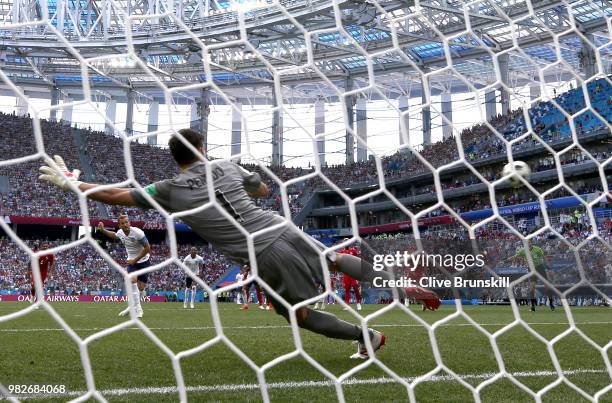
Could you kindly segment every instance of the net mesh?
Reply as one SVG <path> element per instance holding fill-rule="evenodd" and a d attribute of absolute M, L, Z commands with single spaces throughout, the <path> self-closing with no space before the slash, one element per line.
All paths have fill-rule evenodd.
<path fill-rule="evenodd" d="M 285 217 L 292 217 L 288 188 L 315 177 L 340 195 L 348 206 L 353 237 L 339 248 L 359 239 L 358 203 L 382 194 L 410 219 L 415 239 L 421 238 L 417 221 L 445 209 L 473 238 L 479 230 L 496 222 L 525 242 L 548 231 L 558 234 L 551 222 L 545 204 L 547 197 L 562 189 L 581 200 L 593 233 L 571 249 L 578 251 L 590 241 L 598 240 L 609 249 L 609 240 L 601 238 L 593 207 L 611 197 L 604 169 L 611 159 L 598 160 L 578 141 L 582 133 L 578 124 L 580 115 L 589 111 L 610 132 L 608 118 L 591 105 L 587 84 L 605 76 L 609 63 L 611 24 L 609 5 L 598 1 L 558 2 L 527 1 L 417 2 L 390 10 L 386 1 L 370 0 L 364 3 L 374 7 L 351 13 L 352 22 L 347 25 L 345 1 L 266 1 L 247 6 L 242 2 L 230 2 L 235 11 L 214 12 L 207 16 L 210 22 L 238 26 L 239 35 L 231 42 L 213 43 L 200 39 L 200 27 L 187 22 L 183 3 L 163 2 L 156 14 L 130 15 L 126 4 L 110 0 L 102 3 L 116 12 L 126 38 L 127 53 L 84 58 L 69 33 L 60 29 L 44 3 L 40 20 L 26 21 L 15 12 L 3 23 L 3 31 L 16 35 L 33 32 L 55 37 L 81 66 L 81 80 L 84 100 L 51 107 L 52 111 L 88 104 L 96 110 L 92 74 L 101 74 L 123 86 L 113 75 L 118 66 L 139 69 L 141 81 L 150 81 L 170 105 L 185 92 L 207 88 L 225 101 L 241 118 L 246 148 L 231 157 L 258 160 L 251 152 L 251 135 L 241 109 L 214 77 L 213 68 L 264 80 L 272 89 L 276 104 L 269 112 L 284 113 L 285 119 L 291 119 L 282 88 L 293 76 L 309 75 L 330 89 L 343 106 L 345 127 L 350 139 L 373 156 L 378 180 L 376 190 L 353 199 L 323 171 L 317 144 L 326 134 L 310 135 L 315 170 L 312 174 L 284 181 L 263 163 L 259 168 L 278 184 Z M 579 282 L 559 294 L 569 327 L 549 341 L 525 320 L 515 299 L 510 300 L 514 320 L 492 333 L 465 313 L 460 299 L 455 300 L 455 312 L 431 325 L 398 301 L 364 317 L 352 311 L 365 332 L 369 323 L 392 309 L 400 309 L 427 331 L 436 365 L 430 372 L 411 379 L 402 377 L 371 353 L 368 360 L 337 376 L 304 350 L 296 319 L 296 309 L 318 301 L 319 297 L 294 306 L 284 303 L 289 311 L 295 348 L 260 367 L 225 334 L 218 308 L 218 296 L 243 284 L 214 289 L 194 275 L 194 280 L 208 293 L 216 336 L 195 348 L 175 353 L 138 318 L 132 305 L 131 319 L 82 339 L 45 300 L 0 318 L 3 323 L 30 314 L 38 306 L 44 308 L 78 347 L 88 390 L 73 401 L 107 400 L 97 389 L 88 350 L 91 343 L 128 327 L 137 326 L 172 362 L 179 400 L 187 402 L 187 392 L 180 361 L 220 343 L 226 346 L 256 373 L 263 401 L 271 401 L 265 371 L 300 356 L 333 383 L 339 401 L 345 401 L 344 386 L 365 367 L 378 366 L 392 381 L 405 387 L 405 398 L 415 402 L 415 387 L 428 380 L 445 375 L 470 391 L 477 402 L 483 389 L 505 378 L 539 402 L 550 389 L 565 384 L 590 401 L 597 401 L 612 389 L 612 384 L 591 395 L 567 378 L 554 346 L 574 332 L 600 353 L 608 373 L 612 376 L 609 350 L 612 344 L 599 345 L 577 326 L 566 298 L 576 287 L 589 285 L 605 299 L 609 297 L 593 286 L 581 265 Z M 466 145 L 454 123 L 433 101 L 433 92 L 452 81 L 462 83 L 477 105 L 486 105 L 485 94 L 490 89 L 500 89 L 502 106 L 508 109 L 511 103 L 523 107 L 525 130 L 510 138 L 490 123 L 485 124 L 505 150 L 508 161 L 515 161 L 514 150 L 532 138 L 552 156 L 558 175 L 558 185 L 542 192 L 523 179 L 523 185 L 537 197 L 543 216 L 543 225 L 533 234 L 522 233 L 502 215 L 495 199 L 496 189 L 510 178 L 506 176 L 493 181 L 474 167 L 475 157 L 466 154 Z M 400 125 L 402 150 L 410 152 L 433 177 L 437 201 L 418 212 L 411 211 L 387 189 L 382 158 L 352 127 L 346 110 L 358 96 L 375 93 L 393 106 L 388 87 L 393 85 L 379 67 L 385 64 L 409 68 L 410 82 L 423 86 L 423 103 L 404 111 L 394 105 Z M 136 45 L 142 38 L 133 28 L 155 23 L 163 30 L 163 22 L 189 36 L 194 46 L 203 56 L 203 74 L 196 79 L 175 73 L 183 85 L 168 85 L 167 76 L 145 59 Z M 461 317 L 489 340 L 498 368 L 475 385 L 446 365 L 438 346 L 436 330 Z M 518 326 L 546 345 L 557 379 L 540 390 L 533 390 L 507 369 L 497 339 Z M 481 222 L 468 222 L 445 201 L 439 174 L 456 166 L 467 166 L 489 192 L 493 214 Z M 439 115 L 443 126 L 451 128 L 456 143 L 455 154 L 445 162 L 421 154 L 410 137 L 409 123 L 419 120 L 426 110 Z M 566 182 L 561 164 L 562 155 L 572 148 L 581 150 L 596 165 L 601 181 L 601 196 L 586 202 Z M 559 152 L 537 134 L 527 110 L 541 99 L 550 99 L 553 107 L 567 119 L 572 144 Z M 278 49 L 262 47 L 246 30 L 255 20 L 267 17 L 283 19 L 304 38 L 289 55 Z M 2 68 L 0 78 L 22 105 L 28 105 L 33 116 L 36 152 L 28 156 L 0 161 L 1 168 L 43 158 L 49 165 L 54 163 L 46 152 L 38 116 L 42 112 Z M 556 101 L 547 85 L 553 68 L 559 81 L 576 80 L 586 103 L 583 109 L 572 112 Z M 130 145 L 133 140 L 161 134 L 156 132 L 132 136 L 116 128 L 103 111 L 97 111 L 123 140 L 127 180 L 111 186 L 135 186 L 151 201 L 136 177 Z M 307 8 L 332 7 L 336 26 L 311 31 L 295 18 Z M 168 228 L 171 260 L 144 270 L 154 272 L 170 262 L 190 273 L 178 256 L 174 223 L 193 211 L 170 214 L 157 206 Z M 52 249 L 53 253 L 88 243 L 125 278 L 126 289 L 133 277 L 93 240 L 89 232 L 83 239 Z M 252 239 L 261 233 L 249 234 L 222 208 L 218 209 L 247 239 L 254 277 L 270 296 L 283 299 L 258 276 Z M 0 226 L 31 258 L 37 296 L 44 296 L 37 256 L 1 219 Z M 343 68 L 363 70 L 353 90 L 331 78 Z M 541 90 L 536 98 L 528 99 L 513 85 L 525 80 Z M 84 225 L 89 228 L 90 213 L 86 200 L 87 192 L 79 192 L 79 205 Z M 227 50 L 239 48 L 241 60 L 257 60 L 262 68 L 250 71 Z M 335 48 L 351 52 L 339 65 L 325 60 Z M 594 20 L 585 20 L 589 13 L 603 26 L 596 36 L 584 32 Z M 530 35 L 551 41 L 536 51 L 526 52 L 533 43 Z M 576 46 L 577 41 L 583 44 L 577 60 L 565 54 L 567 46 Z M 432 19 L 435 11 L 450 11 L 442 21 Z M 324 253 L 320 253 L 327 284 L 330 279 Z M 420 40 L 424 44 L 407 49 L 407 38 Z M 324 294 L 344 304 L 328 286 Z M 530 261 L 531 272 L 511 285 L 517 284 L 536 272 Z M 480 28 L 496 20 L 496 25 L 485 32 Z M 278 231 L 282 226 L 295 224 L 288 222 L 265 230 Z M 510 61 L 513 74 L 508 78 L 506 67 Z M 26 7 L 27 3 L 16 1 L 12 7 Z M 544 11 L 555 8 L 557 19 Z M 554 287 L 546 278 L 539 276 L 542 283 Z M 0 385 L 0 392 L 9 397 L 6 387 Z M 496 41 L 512 41 L 503 48 Z M 427 57 L 437 57 L 435 62 L 425 63 Z M 376 35 L 367 28 L 377 26 Z M 485 110 L 480 109 L 481 118 L 485 121 Z M 88 40 L 99 39 L 92 32 Z M 219 207 L 213 196 L 210 203 Z M 373 348 L 366 337 L 369 352 Z"/>

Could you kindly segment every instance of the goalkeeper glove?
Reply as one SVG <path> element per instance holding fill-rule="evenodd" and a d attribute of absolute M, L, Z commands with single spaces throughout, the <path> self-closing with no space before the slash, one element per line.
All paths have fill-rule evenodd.
<path fill-rule="evenodd" d="M 72 190 L 69 184 L 73 184 L 77 189 L 82 182 L 78 181 L 81 172 L 77 168 L 73 171 L 69 171 L 62 157 L 56 154 L 53 158 L 56 167 L 43 165 L 38 169 L 41 173 L 39 179 L 49 182 L 65 191 Z"/>

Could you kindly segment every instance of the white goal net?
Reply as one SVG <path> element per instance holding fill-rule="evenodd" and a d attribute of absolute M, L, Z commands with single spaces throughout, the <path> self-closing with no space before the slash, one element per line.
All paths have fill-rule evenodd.
<path fill-rule="evenodd" d="M 475 401 L 482 401 L 483 390 L 500 381 L 509 382 L 530 400 L 543 401 L 549 391 L 564 385 L 589 402 L 609 400 L 612 383 L 592 385 L 574 381 L 571 375 L 586 370 L 611 378 L 609 316 L 600 318 L 608 337 L 593 339 L 574 318 L 574 311 L 588 305 L 610 305 L 611 283 L 610 187 L 612 114 L 612 7 L 605 0 L 489 0 L 365 1 L 323 0 L 88 1 L 86 7 L 61 2 L 16 0 L 5 7 L 0 29 L 5 43 L 0 65 L 3 96 L 16 97 L 17 111 L 31 114 L 33 133 L 31 149 L 22 155 L 8 153 L 0 158 L 0 177 L 28 168 L 35 184 L 40 163 L 53 164 L 51 155 L 61 149 L 46 121 L 74 118 L 84 109 L 107 131 L 110 169 L 104 167 L 102 130 L 89 130 L 82 150 L 66 151 L 69 169 L 81 168 L 86 179 L 107 185 L 138 188 L 146 198 L 145 186 L 176 171 L 145 148 L 162 143 L 187 124 L 207 133 L 208 159 L 232 159 L 261 174 L 271 189 L 272 199 L 259 202 L 287 218 L 286 223 L 264 231 L 280 231 L 283 226 L 297 226 L 322 240 L 324 231 L 347 240 L 321 252 L 326 285 L 335 275 L 327 269 L 326 252 L 358 244 L 381 253 L 431 251 L 453 241 L 496 253 L 498 265 L 478 272 L 478 279 L 508 277 L 510 284 L 493 292 L 437 287 L 439 295 L 452 302 L 440 319 L 429 321 L 390 292 L 363 288 L 371 303 L 387 299 L 388 305 L 361 313 L 350 308 L 351 320 L 360 324 L 364 331 L 391 311 L 400 311 L 409 323 L 407 333 L 418 327 L 433 356 L 433 368 L 415 377 L 404 376 L 376 355 L 353 367 L 331 370 L 303 343 L 295 311 L 317 302 L 319 297 L 293 306 L 283 301 L 290 314 L 291 350 L 262 365 L 248 355 L 225 329 L 220 299 L 244 285 L 240 282 L 215 287 L 205 279 L 187 273 L 209 297 L 214 336 L 199 346 L 180 351 L 170 348 L 132 309 L 128 320 L 81 337 L 45 297 L 37 258 L 48 252 L 34 249 L 7 219 L 0 219 L 0 226 L 15 249 L 29 256 L 38 303 L 0 315 L 4 328 L 42 308 L 77 345 L 87 390 L 53 394 L 62 399 L 107 401 L 124 392 L 100 389 L 88 350 L 92 343 L 135 326 L 170 359 L 176 384 L 146 393 L 167 393 L 183 402 L 199 388 L 186 384 L 182 364 L 188 358 L 223 344 L 256 374 L 257 384 L 263 401 L 273 400 L 269 391 L 297 386 L 267 380 L 269 371 L 300 357 L 326 379 L 310 382 L 333 388 L 338 401 L 358 400 L 345 392 L 348 385 L 399 384 L 397 400 L 418 401 L 416 390 L 431 381 L 459 383 Z M 489 342 L 494 371 L 467 375 L 446 362 L 437 340 L 459 320 Z M 50 249 L 58 255 L 75 248 L 87 248 L 121 276 L 127 290 L 134 276 L 94 239 L 91 220 L 125 211 L 87 201 L 88 190 L 65 198 L 81 219 L 85 236 Z M 509 369 L 499 341 L 518 328 L 545 346 L 553 371 L 538 372 L 537 364 L 529 373 Z M 154 273 L 173 265 L 178 272 L 191 273 L 183 262 L 175 224 L 192 211 L 171 213 L 159 209 L 154 214 L 128 208 L 129 217 L 167 229 L 168 258 L 136 274 Z M 168 122 L 141 130 L 109 113 L 109 105 L 117 93 L 142 105 L 155 103 Z M 542 336 L 543 325 L 532 324 L 522 303 L 531 300 L 528 287 L 533 283 L 538 301 L 552 298 L 564 331 Z M 602 364 L 597 368 L 568 368 L 558 349 L 570 335 L 596 352 Z M 486 306 L 504 302 L 513 320 L 490 327 L 478 322 L 465 304 L 474 300 Z M 253 242 L 261 233 L 248 234 L 213 196 L 210 203 L 238 228 L 247 241 L 253 277 L 272 298 L 283 299 L 259 277 Z M 538 270 L 536 258 L 526 258 L 522 265 L 507 260 L 518 249 L 539 245 L 559 268 L 549 275 Z M 64 101 L 50 106 L 39 102 L 34 84 L 57 90 Z M 530 167 L 530 176 L 501 175 L 504 164 L 525 160 Z M 543 375 L 555 379 L 542 387 L 534 388 L 523 377 Z M 0 372 L 0 394 L 15 402 L 21 398 L 10 391 Z M 348 306 L 328 284 L 321 295 Z M 381 378 L 359 377 L 367 368 L 378 368 Z M 43 51 L 44 44 L 62 51 L 62 59 L 53 60 L 53 50 Z M 410 362 L 410 345 L 396 347 Z M 82 154 L 87 156 L 92 172 L 84 171 Z M 448 270 L 439 270 L 438 277 L 451 276 Z"/>

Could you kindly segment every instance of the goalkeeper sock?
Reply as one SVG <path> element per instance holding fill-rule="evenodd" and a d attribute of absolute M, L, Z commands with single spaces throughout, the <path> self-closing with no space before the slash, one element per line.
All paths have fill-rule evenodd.
<path fill-rule="evenodd" d="M 531 301 L 531 305 L 534 309 L 535 308 L 537 304 L 537 300 L 536 298 L 532 298 Z"/>
<path fill-rule="evenodd" d="M 310 310 L 305 319 L 301 324 L 301 327 L 316 333 L 332 338 L 347 340 L 358 340 L 362 335 L 361 328 L 348 322 L 342 320 L 331 314 L 325 312 Z"/>
<path fill-rule="evenodd" d="M 193 287 L 191 289 L 191 304 L 194 304 L 195 300 L 196 289 L 197 288 Z"/>
<path fill-rule="evenodd" d="M 335 262 L 339 270 L 358 280 L 363 282 L 372 283 L 378 276 L 384 280 L 394 280 L 394 275 L 383 270 L 381 271 L 375 271 L 373 267 L 370 263 L 355 256 L 345 254 Z M 406 297 L 404 289 L 397 287 L 398 297 L 401 299 Z"/>

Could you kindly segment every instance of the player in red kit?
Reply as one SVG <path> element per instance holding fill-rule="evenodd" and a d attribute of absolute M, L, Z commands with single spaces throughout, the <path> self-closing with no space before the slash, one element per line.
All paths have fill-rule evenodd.
<path fill-rule="evenodd" d="M 260 286 L 257 282 L 253 282 L 253 286 L 254 286 L 258 302 L 259 309 L 264 310 L 268 310 L 272 309 L 272 304 L 269 302 L 264 290 Z M 251 268 L 247 265 L 243 265 L 246 275 L 245 281 L 249 279 L 252 275 Z M 250 284 L 243 287 L 246 289 L 247 299 L 248 297 L 250 288 Z M 248 300 L 246 303 L 248 304 Z"/>
<path fill-rule="evenodd" d="M 347 305 L 350 305 L 350 291 L 353 290 L 355 296 L 356 308 L 359 312 L 362 308 L 361 303 L 361 288 L 359 282 L 345 273 L 343 274 L 344 299 Z M 348 254 L 358 257 L 359 255 L 359 251 L 355 246 L 350 246 L 337 252 L 341 253 Z M 343 242 L 347 241 L 346 238 Z M 346 310 L 348 308 L 342 308 Z"/>
<path fill-rule="evenodd" d="M 441 301 L 435 292 L 419 287 L 409 287 L 405 288 L 406 296 L 404 303 L 405 307 L 409 305 L 409 299 L 412 299 L 416 301 L 421 301 L 423 311 L 429 310 L 434 311 L 438 309 L 441 304 Z M 408 277 L 416 281 L 417 281 L 426 275 L 426 270 L 424 266 L 420 266 L 408 271 Z"/>
<path fill-rule="evenodd" d="M 44 285 L 49 272 L 54 266 L 55 261 L 52 253 L 40 255 L 38 259 L 39 269 L 41 277 L 41 281 L 44 289 Z M 36 296 L 35 286 L 34 281 L 34 276 L 32 272 L 31 277 L 31 290 L 32 302 L 35 302 Z M 41 250 L 45 250 L 49 247 L 46 243 L 42 245 Z"/>

